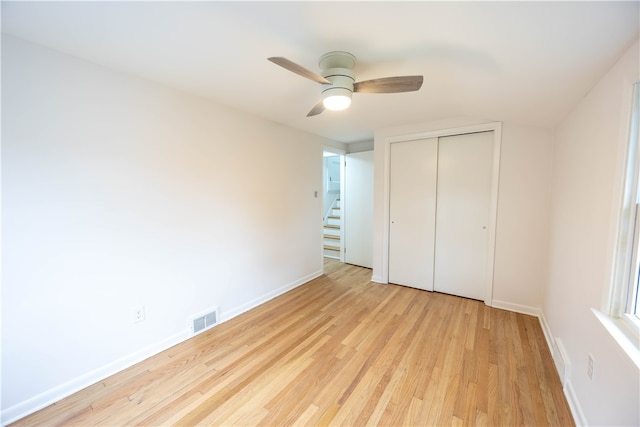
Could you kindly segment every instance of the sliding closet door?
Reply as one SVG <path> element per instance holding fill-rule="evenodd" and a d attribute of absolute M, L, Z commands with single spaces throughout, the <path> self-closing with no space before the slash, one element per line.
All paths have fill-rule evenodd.
<path fill-rule="evenodd" d="M 434 235 L 435 227 L 436 181 L 438 143 L 437 138 L 399 142 L 390 144 L 390 200 L 389 261 L 389 282 L 433 291 Z"/>
<path fill-rule="evenodd" d="M 436 222 L 434 285 L 435 291 L 477 299 L 484 300 L 486 295 L 489 240 L 493 142 L 493 131 L 439 138 Z"/>

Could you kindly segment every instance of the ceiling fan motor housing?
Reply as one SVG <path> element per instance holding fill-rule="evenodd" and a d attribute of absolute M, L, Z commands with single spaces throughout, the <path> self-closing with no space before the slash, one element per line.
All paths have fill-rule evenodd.
<path fill-rule="evenodd" d="M 339 51 L 334 51 L 323 54 L 319 61 L 319 65 L 322 70 L 321 76 L 332 82 L 332 85 L 324 85 L 322 93 L 323 98 L 330 96 L 339 95 L 351 97 L 354 89 L 353 87 L 355 80 L 355 74 L 353 70 L 356 62 L 355 56 L 347 52 Z"/>
<path fill-rule="evenodd" d="M 323 71 L 320 75 L 333 83 L 330 85 L 324 85 L 323 94 L 337 94 L 338 91 L 345 93 L 344 91 L 348 91 L 350 97 L 354 89 L 355 76 L 352 70 L 344 68 L 332 68 Z"/>

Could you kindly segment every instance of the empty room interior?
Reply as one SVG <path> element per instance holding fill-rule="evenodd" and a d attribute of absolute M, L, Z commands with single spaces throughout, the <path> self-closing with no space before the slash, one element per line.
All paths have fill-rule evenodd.
<path fill-rule="evenodd" d="M 1 425 L 640 425 L 640 343 L 639 251 L 640 3 L 636 1 L 514 2 L 270 2 L 111 2 L 1 1 L 1 237 Z"/>

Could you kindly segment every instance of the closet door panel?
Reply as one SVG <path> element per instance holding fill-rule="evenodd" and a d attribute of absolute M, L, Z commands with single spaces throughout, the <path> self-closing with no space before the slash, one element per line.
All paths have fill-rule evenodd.
<path fill-rule="evenodd" d="M 390 147 L 390 205 L 389 256 L 389 282 L 433 291 L 433 274 L 435 225 L 436 183 L 438 142 L 437 138 L 392 143 Z"/>
<path fill-rule="evenodd" d="M 436 222 L 434 281 L 434 290 L 445 293 L 483 300 L 485 300 L 489 241 L 492 165 L 493 132 L 484 132 L 439 138 Z"/>

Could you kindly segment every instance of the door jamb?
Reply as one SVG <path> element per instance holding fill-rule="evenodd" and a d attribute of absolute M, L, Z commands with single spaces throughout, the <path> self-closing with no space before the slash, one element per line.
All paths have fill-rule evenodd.
<path fill-rule="evenodd" d="M 339 155 L 341 160 L 340 165 L 340 175 L 341 179 L 340 188 L 341 207 L 345 203 L 342 199 L 344 195 L 344 159 L 346 155 L 346 150 L 327 145 L 322 145 L 322 159 L 324 158 L 324 154 L 326 151 L 335 155 Z M 340 262 L 344 263 L 344 216 L 341 214 L 341 234 L 342 232 L 340 243 Z M 323 218 L 325 213 L 324 210 L 324 191 L 321 191 L 320 204 L 323 210 L 321 213 L 321 218 Z M 324 265 L 324 251 L 321 244 L 320 246 L 320 257 L 321 265 Z M 324 234 L 324 223 L 322 223 L 321 236 Z M 322 168 L 322 180 L 324 180 L 324 168 Z M 322 243 L 324 239 L 320 238 Z"/>

